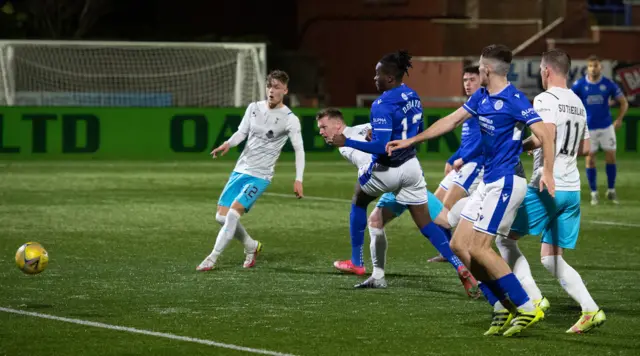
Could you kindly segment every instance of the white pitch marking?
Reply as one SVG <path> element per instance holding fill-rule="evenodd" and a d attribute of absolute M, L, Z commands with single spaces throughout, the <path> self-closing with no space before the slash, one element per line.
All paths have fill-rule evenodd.
<path fill-rule="evenodd" d="M 55 316 L 51 315 L 8 308 L 0 307 L 0 311 L 10 313 L 35 317 L 45 319 L 59 321 L 93 327 L 126 332 L 146 335 L 175 340 L 195 343 L 222 348 L 258 354 L 277 356 L 294 356 L 294 355 L 282 353 L 261 349 L 252 348 L 222 343 L 210 340 L 181 336 L 172 334 L 139 329 L 83 320 Z"/>

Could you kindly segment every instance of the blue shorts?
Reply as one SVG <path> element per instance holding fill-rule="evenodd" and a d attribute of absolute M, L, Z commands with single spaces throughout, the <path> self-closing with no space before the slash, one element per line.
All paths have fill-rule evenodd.
<path fill-rule="evenodd" d="M 390 210 L 398 217 L 407 210 L 407 205 L 401 204 L 396 202 L 395 194 L 391 193 L 384 193 L 380 198 L 376 206 L 380 208 L 386 208 Z M 442 202 L 433 194 L 429 191 L 427 191 L 428 203 L 428 208 L 432 221 L 439 215 L 443 208 Z"/>
<path fill-rule="evenodd" d="M 266 189 L 269 185 L 270 181 L 249 175 L 240 173 L 233 171 L 219 199 L 218 204 L 219 206 L 230 207 L 234 201 L 236 201 L 245 207 L 245 212 L 249 211 L 258 198 Z"/>
<path fill-rule="evenodd" d="M 577 242 L 579 233 L 581 216 L 580 205 L 580 191 L 556 191 L 556 198 L 551 197 L 546 190 L 540 193 L 538 189 L 529 187 L 522 205 L 519 207 L 517 215 L 511 229 L 521 235 L 542 235 L 541 242 L 568 249 L 574 249 Z"/>

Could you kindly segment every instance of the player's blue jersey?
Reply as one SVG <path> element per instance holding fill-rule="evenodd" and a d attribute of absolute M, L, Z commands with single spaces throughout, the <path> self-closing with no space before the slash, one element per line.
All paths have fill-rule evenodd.
<path fill-rule="evenodd" d="M 481 166 L 484 162 L 481 129 L 479 123 L 478 118 L 475 116 L 463 122 L 461 136 L 461 142 L 459 148 L 449 160 L 450 165 L 454 163 L 458 158 L 462 158 L 465 164 L 467 163 L 474 162 Z"/>
<path fill-rule="evenodd" d="M 530 125 L 542 121 L 525 95 L 509 83 L 500 93 L 490 94 L 485 88 L 481 88 L 473 94 L 463 106 L 466 111 L 478 118 L 482 134 L 482 143 L 484 158 L 484 182 L 488 184 L 508 175 L 516 175 L 519 161 L 519 157 L 522 152 L 522 136 L 525 124 Z"/>
<path fill-rule="evenodd" d="M 609 99 L 618 97 L 623 94 L 619 87 L 611 80 L 603 76 L 595 83 L 588 82 L 587 77 L 583 77 L 574 82 L 572 89 L 577 96 L 581 98 L 587 112 L 587 125 L 589 129 L 601 129 L 609 127 L 612 123 L 612 119 L 609 106 Z"/>
<path fill-rule="evenodd" d="M 387 132 L 391 132 L 391 136 L 390 140 L 397 140 L 410 138 L 417 135 L 422 121 L 422 107 L 420 99 L 418 95 L 415 91 L 404 84 L 386 91 L 372 104 L 370 120 L 372 127 L 372 139 L 376 141 L 376 133 Z M 390 157 L 386 154 L 372 154 L 372 161 L 390 167 L 397 167 L 417 155 L 415 147 L 411 147 L 394 151 Z"/>

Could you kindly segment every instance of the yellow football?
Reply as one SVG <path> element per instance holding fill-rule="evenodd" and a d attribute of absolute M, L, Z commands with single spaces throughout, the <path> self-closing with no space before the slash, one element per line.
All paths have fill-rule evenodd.
<path fill-rule="evenodd" d="M 27 242 L 18 249 L 15 258 L 17 267 L 23 272 L 27 274 L 37 274 L 45 270 L 48 264 L 49 259 L 47 251 L 43 247 L 43 246 L 36 242 Z"/>

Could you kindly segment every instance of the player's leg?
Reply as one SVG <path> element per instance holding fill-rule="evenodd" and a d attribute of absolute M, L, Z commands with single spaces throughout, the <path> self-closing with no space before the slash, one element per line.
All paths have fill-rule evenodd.
<path fill-rule="evenodd" d="M 414 222 L 420 231 L 431 243 L 452 265 L 457 272 L 469 296 L 474 297 L 478 295 L 477 283 L 475 279 L 457 256 L 451 251 L 449 239 L 439 226 L 434 223 L 429 213 L 428 204 L 428 195 L 424 178 L 420 164 L 418 160 L 414 158 L 406 162 L 402 167 L 402 188 L 396 196 L 396 199 L 399 203 L 407 205 Z"/>
<path fill-rule="evenodd" d="M 428 208 L 429 214 L 433 221 L 440 227 L 450 243 L 452 237 L 451 228 L 452 228 L 448 220 L 448 215 L 449 211 L 437 197 L 429 191 L 427 191 L 428 197 Z M 428 262 L 448 262 L 448 260 L 440 253 L 436 256 L 429 259 L 428 258 Z"/>
<path fill-rule="evenodd" d="M 233 172 L 219 200 L 218 206 L 220 206 L 218 215 L 222 215 L 226 210 L 224 221 L 216 239 L 213 250 L 197 268 L 200 271 L 207 271 L 213 269 L 219 257 L 236 234 L 239 221 L 241 216 L 248 212 L 259 197 L 266 189 L 270 182 L 266 180 L 244 174 L 240 174 Z M 254 240 L 247 236 L 243 237 L 246 257 L 243 267 L 247 268 L 252 267 L 255 263 L 255 258 L 262 248 L 260 242 Z"/>
<path fill-rule="evenodd" d="M 245 248 L 246 259 L 243 265 L 246 269 L 252 267 L 255 263 L 255 259 L 262 248 L 262 244 L 258 241 L 252 239 L 240 221 L 237 222 L 236 230 L 234 236 L 237 240 L 241 242 Z M 230 207 L 222 206 L 219 205 L 217 209 L 215 220 L 222 226 L 226 223 L 226 217 Z"/>
<path fill-rule="evenodd" d="M 372 276 L 362 283 L 356 285 L 355 288 L 386 288 L 387 284 L 385 278 L 385 273 L 384 271 L 386 262 L 387 240 L 384 228 L 387 224 L 397 217 L 401 215 L 405 208 L 396 203 L 392 193 L 386 193 L 380 199 L 376 207 L 369 216 L 368 225 L 371 240 L 370 243 L 370 250 L 373 268 Z"/>
<path fill-rule="evenodd" d="M 339 260 L 334 262 L 334 267 L 340 271 L 360 275 L 366 274 L 363 257 L 364 235 L 367 224 L 367 213 L 366 215 L 367 206 L 381 193 L 378 179 L 373 178 L 373 175 L 370 169 L 360 175 L 358 183 L 356 183 L 354 195 L 352 201 L 350 215 L 350 235 L 352 251 L 351 260 Z"/>
<path fill-rule="evenodd" d="M 578 191 L 573 192 L 557 191 L 555 200 L 561 209 L 556 219 L 552 220 L 542 235 L 541 260 L 543 265 L 559 282 L 562 287 L 582 308 L 582 314 L 579 320 L 566 333 L 583 333 L 603 324 L 606 319 L 606 315 L 595 302 L 588 291 L 580 274 L 563 259 L 564 249 L 574 249 L 578 240 L 580 221 L 580 195 Z"/>
<path fill-rule="evenodd" d="M 586 172 L 587 178 L 591 192 L 591 205 L 597 205 L 599 201 L 597 190 L 597 178 L 596 159 L 596 155 L 600 147 L 602 133 L 601 130 L 590 130 L 590 152 L 585 160 Z"/>
<path fill-rule="evenodd" d="M 503 335 L 510 336 L 516 334 L 541 319 L 545 314 L 533 304 L 517 277 L 513 274 L 508 265 L 492 248 L 493 242 L 496 235 L 507 236 L 514 220 L 519 206 L 524 199 L 527 190 L 525 178 L 510 175 L 502 178 L 485 186 L 486 191 L 479 218 L 474 224 L 475 234 L 470 252 L 472 263 L 477 263 L 485 269 L 489 278 L 483 281 L 497 297 L 509 296 L 509 300 L 517 309 L 517 313 L 512 320 L 510 328 Z M 494 330 L 492 322 L 492 327 L 488 332 Z"/>
<path fill-rule="evenodd" d="M 518 209 L 517 214 L 513 223 L 508 237 L 500 236 L 496 237 L 496 245 L 501 255 L 512 270 L 535 305 L 539 306 L 544 311 L 548 310 L 550 306 L 548 300 L 542 296 L 541 292 L 532 276 L 530 266 L 527 260 L 519 248 L 518 241 L 521 236 L 532 235 L 540 235 L 549 223 L 549 216 L 555 216 L 555 204 L 553 200 L 549 201 L 542 201 L 541 194 L 536 188 L 529 187 L 524 200 Z M 546 193 L 544 196 L 550 196 Z"/>
<path fill-rule="evenodd" d="M 615 182 L 617 173 L 616 156 L 616 136 L 614 127 L 612 125 L 604 131 L 603 138 L 602 147 L 605 153 L 606 171 L 608 184 L 608 188 L 606 198 L 615 204 L 619 204 L 619 203 L 615 189 Z"/>

